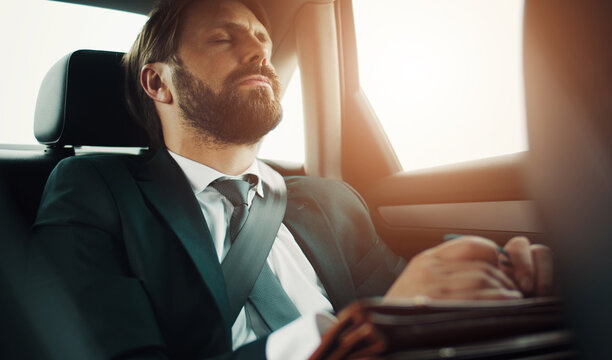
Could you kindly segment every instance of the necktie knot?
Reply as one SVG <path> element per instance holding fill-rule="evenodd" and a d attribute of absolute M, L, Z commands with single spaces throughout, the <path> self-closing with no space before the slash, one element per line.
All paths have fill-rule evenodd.
<path fill-rule="evenodd" d="M 248 204 L 248 193 L 251 187 L 255 185 L 257 180 L 257 176 L 248 174 L 241 179 L 237 179 L 221 178 L 215 181 L 210 185 L 231 202 L 234 207 Z"/>
<path fill-rule="evenodd" d="M 219 178 L 210 185 L 231 202 L 234 207 L 234 209 L 229 222 L 229 236 L 231 243 L 233 243 L 246 220 L 248 216 L 248 193 L 251 187 L 257 183 L 257 176 L 248 174 L 243 176 L 242 179 Z"/>

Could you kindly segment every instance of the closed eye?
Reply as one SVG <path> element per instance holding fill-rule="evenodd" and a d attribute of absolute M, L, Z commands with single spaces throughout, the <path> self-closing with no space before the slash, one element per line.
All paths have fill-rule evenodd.
<path fill-rule="evenodd" d="M 214 39 L 210 42 L 217 43 L 226 43 L 231 42 L 231 38 L 217 38 L 219 39 Z"/>
<path fill-rule="evenodd" d="M 231 42 L 232 38 L 230 34 L 225 31 L 216 31 L 208 37 L 210 43 L 224 43 Z"/>
<path fill-rule="evenodd" d="M 266 34 L 262 32 L 258 32 L 256 35 L 257 39 L 262 43 L 264 43 L 271 42 L 267 34 Z"/>

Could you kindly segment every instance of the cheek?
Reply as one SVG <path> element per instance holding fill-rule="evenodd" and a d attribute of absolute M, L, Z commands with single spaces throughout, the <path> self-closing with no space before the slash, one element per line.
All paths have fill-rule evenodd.
<path fill-rule="evenodd" d="M 220 89 L 224 81 L 231 72 L 235 69 L 238 64 L 230 52 L 221 51 L 215 48 L 199 46 L 201 47 L 191 46 L 193 47 L 184 46 L 179 52 L 181 58 L 188 71 L 213 89 Z"/>
<path fill-rule="evenodd" d="M 206 64 L 202 64 L 200 68 L 193 73 L 206 84 L 216 91 L 220 90 L 223 86 L 226 79 L 229 75 L 235 68 L 232 64 L 230 60 L 218 59 L 220 60 L 215 59 L 214 61 L 207 62 Z"/>

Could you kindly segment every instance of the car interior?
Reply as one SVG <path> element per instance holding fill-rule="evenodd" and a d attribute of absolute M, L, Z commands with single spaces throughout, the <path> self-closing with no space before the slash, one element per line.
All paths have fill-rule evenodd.
<path fill-rule="evenodd" d="M 549 245 L 558 256 L 560 292 L 568 298 L 571 322 L 576 328 L 576 337 L 590 359 L 604 355 L 605 327 L 611 316 L 602 316 L 603 306 L 612 296 L 606 258 L 610 236 L 612 156 L 610 145 L 612 131 L 612 48 L 610 41 L 612 9 L 610 1 L 561 1 L 525 0 L 523 30 L 524 74 L 529 151 L 405 172 L 360 83 L 352 0 L 261 0 L 272 23 L 273 62 L 281 82 L 285 87 L 299 66 L 304 122 L 304 163 L 262 159 L 282 174 L 318 176 L 344 180 L 358 190 L 366 201 L 379 235 L 395 252 L 408 259 L 419 252 L 441 243 L 446 233 L 480 235 L 501 243 L 514 236 L 526 236 L 533 242 Z M 145 132 L 131 120 L 123 100 L 122 53 L 97 49 L 78 49 L 62 57 L 47 73 L 38 91 L 33 128 L 37 140 L 43 147 L 0 146 L 0 182 L 5 188 L 4 210 L 20 221 L 3 220 L 4 246 L 24 241 L 27 227 L 33 223 L 47 176 L 62 158 L 96 152 L 145 154 L 149 144 Z M 147 14 L 154 1 L 74 0 L 65 2 Z M 20 291 L 3 277 L 3 282 L 16 297 L 11 304 L 19 303 Z M 11 274 L 22 265 L 9 265 L 3 272 Z M 9 252 L 22 252 L 12 245 Z"/>
<path fill-rule="evenodd" d="M 611 315 L 607 308 L 611 298 L 611 273 L 608 267 L 607 255 L 610 251 L 612 190 L 612 50 L 607 39 L 612 31 L 612 4 L 604 1 L 573 2 L 565 1 L 550 6 L 546 1 L 532 1 L 527 4 L 525 16 L 525 78 L 530 155 L 525 178 L 536 201 L 554 250 L 568 316 L 580 350 L 580 358 L 596 359 L 608 357 L 607 332 Z"/>

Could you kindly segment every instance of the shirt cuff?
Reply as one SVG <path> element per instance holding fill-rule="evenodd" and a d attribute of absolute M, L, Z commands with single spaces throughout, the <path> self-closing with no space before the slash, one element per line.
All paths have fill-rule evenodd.
<path fill-rule="evenodd" d="M 307 359 L 316 349 L 320 344 L 322 335 L 338 321 L 333 315 L 326 312 L 321 312 L 303 316 L 283 327 L 275 331 L 268 336 L 266 347 L 266 356 L 268 360 L 303 359 Z"/>

